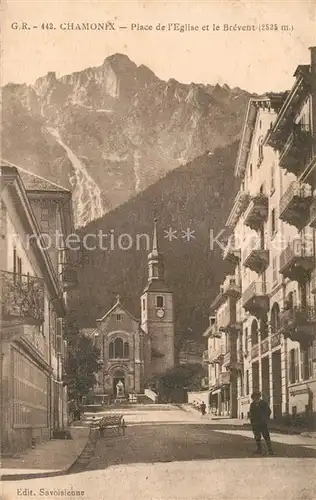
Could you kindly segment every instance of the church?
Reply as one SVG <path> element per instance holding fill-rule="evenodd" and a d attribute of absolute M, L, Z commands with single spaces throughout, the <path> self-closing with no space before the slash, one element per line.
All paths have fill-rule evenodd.
<path fill-rule="evenodd" d="M 157 225 L 155 220 L 151 252 L 148 256 L 148 278 L 146 286 L 140 298 L 141 314 L 140 320 L 134 317 L 122 304 L 119 295 L 112 308 L 96 321 L 97 327 L 93 334 L 96 340 L 96 344 L 101 351 L 102 365 L 101 372 L 97 375 L 98 382 L 97 393 L 107 395 L 116 395 L 118 384 L 123 387 L 124 395 L 144 393 L 145 380 L 154 375 L 158 375 L 173 367 L 175 362 L 174 339 L 174 322 L 173 295 L 165 280 L 164 259 L 158 248 Z"/>

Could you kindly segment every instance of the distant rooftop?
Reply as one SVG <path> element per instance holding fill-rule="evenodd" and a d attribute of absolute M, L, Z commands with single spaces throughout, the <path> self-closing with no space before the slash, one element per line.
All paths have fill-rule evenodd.
<path fill-rule="evenodd" d="M 1 161 L 1 166 L 5 166 L 15 168 L 18 172 L 27 191 L 51 191 L 69 193 L 70 191 L 64 187 L 49 180 L 37 174 L 35 174 L 23 168 L 5 160 Z"/>

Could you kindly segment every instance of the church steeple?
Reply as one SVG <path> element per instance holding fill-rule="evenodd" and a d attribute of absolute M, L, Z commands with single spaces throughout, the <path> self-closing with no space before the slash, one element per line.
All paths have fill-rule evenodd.
<path fill-rule="evenodd" d="M 154 281 L 164 281 L 164 259 L 162 255 L 159 251 L 158 241 L 157 228 L 157 220 L 155 217 L 154 222 L 154 227 L 152 245 L 152 250 L 148 257 L 148 282 L 150 283 Z"/>

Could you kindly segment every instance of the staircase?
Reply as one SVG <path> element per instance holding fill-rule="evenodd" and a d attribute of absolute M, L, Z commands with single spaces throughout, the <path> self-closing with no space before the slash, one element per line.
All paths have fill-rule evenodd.
<path fill-rule="evenodd" d="M 154 401 L 144 394 L 138 394 L 137 397 L 137 403 L 140 404 L 154 404 Z"/>

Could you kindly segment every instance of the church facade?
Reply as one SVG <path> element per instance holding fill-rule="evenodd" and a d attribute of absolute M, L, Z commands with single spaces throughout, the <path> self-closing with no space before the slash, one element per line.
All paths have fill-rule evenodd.
<path fill-rule="evenodd" d="M 173 295 L 165 282 L 164 259 L 158 248 L 157 227 L 155 221 L 152 249 L 148 257 L 148 282 L 141 296 L 141 320 L 135 318 L 122 304 L 118 296 L 113 307 L 101 318 L 96 320 L 97 328 L 93 333 L 97 347 L 101 350 L 102 367 L 97 377 L 98 382 L 95 392 L 115 396 L 117 392 L 117 384 L 123 384 L 125 395 L 143 393 L 146 379 L 154 375 L 160 375 L 174 366 L 174 324 Z"/>

